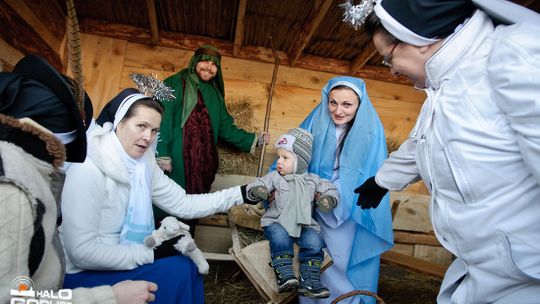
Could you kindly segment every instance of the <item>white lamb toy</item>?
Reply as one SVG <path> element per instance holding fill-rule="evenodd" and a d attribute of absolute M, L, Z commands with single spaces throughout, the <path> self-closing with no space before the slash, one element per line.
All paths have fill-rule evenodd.
<path fill-rule="evenodd" d="M 201 250 L 196 245 L 189 232 L 189 226 L 176 219 L 175 217 L 170 216 L 162 219 L 160 228 L 153 231 L 152 234 L 144 239 L 144 244 L 149 247 L 154 248 L 159 247 L 163 242 L 178 236 L 181 236 L 174 246 L 175 249 L 184 255 L 192 259 L 201 274 L 207 274 L 209 270 L 209 266 Z"/>

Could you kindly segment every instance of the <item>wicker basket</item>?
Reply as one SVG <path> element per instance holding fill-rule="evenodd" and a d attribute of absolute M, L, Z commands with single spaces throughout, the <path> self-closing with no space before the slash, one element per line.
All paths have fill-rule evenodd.
<path fill-rule="evenodd" d="M 385 303 L 382 298 L 381 298 L 376 294 L 368 291 L 360 290 L 356 290 L 344 294 L 335 299 L 331 302 L 331 304 L 335 304 L 339 302 L 344 299 L 352 297 L 358 295 L 367 295 L 372 297 L 376 299 L 378 304 L 385 304 Z"/>

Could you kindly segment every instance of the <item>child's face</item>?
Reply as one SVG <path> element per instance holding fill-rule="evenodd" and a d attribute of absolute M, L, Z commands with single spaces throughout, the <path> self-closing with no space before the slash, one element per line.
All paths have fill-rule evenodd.
<path fill-rule="evenodd" d="M 294 154 L 286 150 L 282 149 L 278 149 L 277 152 L 278 156 L 277 163 L 277 170 L 281 176 L 294 173 L 295 154 L 294 156 Z"/>

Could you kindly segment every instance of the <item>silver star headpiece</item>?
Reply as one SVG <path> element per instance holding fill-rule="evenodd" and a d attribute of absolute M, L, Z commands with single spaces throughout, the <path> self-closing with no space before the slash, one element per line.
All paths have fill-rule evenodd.
<path fill-rule="evenodd" d="M 140 74 L 134 73 L 130 74 L 130 78 L 136 83 L 137 89 L 147 96 L 155 99 L 162 102 L 171 100 L 175 99 L 173 92 L 175 91 L 166 85 L 155 76 L 150 74 Z"/>
<path fill-rule="evenodd" d="M 362 0 L 358 5 L 353 5 L 352 0 L 348 0 L 338 6 L 344 8 L 343 21 L 348 23 L 353 26 L 355 30 L 358 30 L 362 25 L 367 17 L 373 10 L 376 0 Z"/>

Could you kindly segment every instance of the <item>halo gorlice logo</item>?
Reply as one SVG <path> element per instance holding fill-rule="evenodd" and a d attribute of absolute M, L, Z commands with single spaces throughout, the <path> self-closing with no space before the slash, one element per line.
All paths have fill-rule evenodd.
<path fill-rule="evenodd" d="M 61 289 L 56 292 L 52 290 L 34 290 L 34 283 L 29 277 L 23 276 L 19 276 L 12 282 L 10 292 L 11 297 L 10 304 L 71 304 L 72 294 L 72 289 Z"/>

